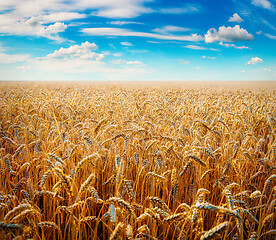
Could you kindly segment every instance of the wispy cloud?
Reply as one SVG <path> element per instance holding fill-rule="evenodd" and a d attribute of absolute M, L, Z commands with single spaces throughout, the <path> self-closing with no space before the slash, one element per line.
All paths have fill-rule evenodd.
<path fill-rule="evenodd" d="M 0 1 L 0 10 L 11 10 L 19 16 L 26 17 L 30 17 L 36 15 L 42 15 L 46 13 L 53 13 L 66 11 L 71 12 L 78 12 L 86 10 L 91 10 L 93 15 L 94 15 L 112 18 L 129 18 L 136 17 L 144 13 L 148 13 L 153 11 L 152 9 L 144 6 L 144 3 L 149 1 L 147 0 L 138 0 L 140 1 L 132 0 L 105 0 L 101 1 L 95 0 L 77 0 L 65 1 L 57 0 L 43 1 L 43 5 L 40 1 L 28 0 L 21 1 L 15 0 L 7 1 Z"/>
<path fill-rule="evenodd" d="M 122 59 L 118 59 L 116 60 L 110 61 L 110 63 L 115 64 L 125 64 L 130 65 L 141 66 L 145 66 L 145 64 L 141 62 L 136 60 L 134 61 L 127 61 Z"/>
<path fill-rule="evenodd" d="M 240 49 L 251 49 L 249 47 L 245 46 L 237 46 L 233 44 L 226 43 L 220 42 L 219 44 L 222 46 L 224 46 L 228 48 L 233 47 L 231 48 Z"/>
<path fill-rule="evenodd" d="M 27 0 L 22 1 L 14 0 L 7 1 L 0 1 L 0 9 L 1 13 L 0 18 L 0 33 L 6 35 L 30 36 L 43 37 L 60 42 L 66 40 L 60 37 L 60 33 L 66 31 L 67 25 L 63 22 L 79 19 L 83 19 L 88 17 L 87 11 L 90 11 L 92 15 L 111 18 L 131 18 L 139 16 L 142 14 L 152 12 L 153 10 L 144 6 L 144 3 L 149 0 L 138 0 L 140 1 L 132 0 L 106 0 L 102 1 L 92 0 L 76 0 L 68 1 L 54 0 L 39 2 L 41 1 Z M 113 24 L 126 24 L 126 21 L 118 22 Z M 77 26 L 79 23 L 70 23 L 70 26 Z"/>
<path fill-rule="evenodd" d="M 112 21 L 107 23 L 110 23 L 108 24 L 116 25 L 120 25 L 135 24 L 139 24 L 143 25 L 145 23 L 130 21 Z"/>
<path fill-rule="evenodd" d="M 187 45 L 183 47 L 196 50 L 206 50 L 208 49 L 202 46 L 194 45 Z"/>
<path fill-rule="evenodd" d="M 201 57 L 204 59 L 210 59 L 214 60 L 216 57 L 205 56 L 205 55 Z"/>
<path fill-rule="evenodd" d="M 185 45 L 187 46 L 182 46 L 189 49 L 198 50 L 205 50 L 218 51 L 218 49 L 211 48 L 207 48 L 202 46 L 196 45 Z"/>
<path fill-rule="evenodd" d="M 129 61 L 125 63 L 128 65 L 132 65 L 141 66 L 145 65 L 141 62 L 139 61 Z"/>
<path fill-rule="evenodd" d="M 274 8 L 270 1 L 266 0 L 253 0 L 252 3 L 253 5 L 267 9 L 271 10 L 275 9 Z"/>
<path fill-rule="evenodd" d="M 122 55 L 122 53 L 117 53 L 119 52 L 111 54 L 116 57 L 121 57 Z"/>
<path fill-rule="evenodd" d="M 178 26 L 169 25 L 159 28 L 154 29 L 153 31 L 161 34 L 169 34 L 175 32 L 182 32 L 191 31 L 191 29 L 189 28 L 180 27 Z"/>
<path fill-rule="evenodd" d="M 148 43 L 159 44 L 163 43 L 164 42 L 153 41 L 149 41 L 151 40 L 147 41 Z"/>
<path fill-rule="evenodd" d="M 186 5 L 179 7 L 163 8 L 160 9 L 159 12 L 165 14 L 182 14 L 193 13 L 200 12 L 201 8 L 201 6 L 194 4 L 186 4 Z"/>
<path fill-rule="evenodd" d="M 126 62 L 126 60 L 118 59 L 110 61 L 110 63 L 115 64 L 125 64 Z"/>
<path fill-rule="evenodd" d="M 82 14 L 77 12 L 54 12 L 56 13 L 52 13 L 44 15 L 39 16 L 39 17 L 43 23 L 49 23 L 58 22 L 67 21 L 75 19 L 79 19 L 86 18 L 87 16 L 86 14 Z"/>
<path fill-rule="evenodd" d="M 132 18 L 137 17 L 143 14 L 153 12 L 152 8 L 147 8 L 143 6 L 143 2 L 147 0 L 142 1 L 130 0 L 125 1 L 123 0 L 119 0 L 115 1 L 111 0 L 105 0 L 107 1 L 102 1 L 102 8 L 101 6 L 94 12 L 92 12 L 92 15 L 103 17 L 112 18 Z M 98 2 L 100 3 L 101 1 L 92 1 L 94 2 Z"/>
<path fill-rule="evenodd" d="M 132 43 L 128 42 L 120 42 L 121 45 L 126 46 L 134 46 Z"/>
<path fill-rule="evenodd" d="M 263 19 L 260 19 L 263 24 L 274 30 L 276 30 L 276 28 L 273 26 L 275 25 L 273 25 L 265 19 L 261 18 Z"/>
<path fill-rule="evenodd" d="M 133 49 L 131 50 L 127 50 L 127 52 L 129 52 L 133 54 L 143 54 L 149 52 L 148 50 L 141 50 Z"/>
<path fill-rule="evenodd" d="M 204 40 L 202 36 L 197 34 L 185 35 L 177 36 L 179 35 L 167 35 L 154 33 L 142 32 L 131 31 L 131 30 L 120 28 L 85 28 L 81 30 L 82 32 L 88 35 L 95 36 L 126 36 L 139 37 L 152 38 L 166 40 L 188 41 L 199 41 Z"/>
<path fill-rule="evenodd" d="M 211 43 L 219 41 L 220 42 L 229 42 L 246 41 L 252 41 L 254 38 L 252 34 L 248 33 L 246 29 L 240 28 L 239 24 L 234 27 L 224 27 L 226 26 L 219 27 L 219 29 L 218 31 L 214 28 L 209 29 L 207 33 L 206 35 L 205 33 L 205 42 L 207 43 Z"/>
<path fill-rule="evenodd" d="M 269 38 L 275 40 L 276 40 L 276 36 L 274 35 L 270 35 L 272 34 L 265 33 L 264 35 Z"/>

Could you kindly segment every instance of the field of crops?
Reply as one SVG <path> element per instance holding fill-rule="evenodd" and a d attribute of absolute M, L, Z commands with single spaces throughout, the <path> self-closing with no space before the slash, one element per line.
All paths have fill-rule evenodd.
<path fill-rule="evenodd" d="M 232 90 L 208 88 L 138 87 L 68 85 L 62 86 L 36 86 L 20 84 L 0 87 L 0 167 L 1 171 L 0 186 L 0 239 L 58 239 L 62 240 L 89 239 L 224 239 L 275 239 L 276 231 L 276 90 Z"/>

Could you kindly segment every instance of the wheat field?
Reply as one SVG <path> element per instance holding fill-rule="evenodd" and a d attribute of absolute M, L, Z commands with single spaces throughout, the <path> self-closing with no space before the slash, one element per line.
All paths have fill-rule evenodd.
<path fill-rule="evenodd" d="M 80 84 L 43 84 L 37 85 L 27 84 L 1 84 L 0 93 L 1 124 L 0 135 L 0 158 L 1 177 L 0 184 L 0 239 L 57 239 L 61 240 L 90 239 L 239 239 L 275 239 L 276 233 L 276 97 L 276 89 L 247 89 L 175 87 L 134 86 L 104 85 L 100 86 Z"/>

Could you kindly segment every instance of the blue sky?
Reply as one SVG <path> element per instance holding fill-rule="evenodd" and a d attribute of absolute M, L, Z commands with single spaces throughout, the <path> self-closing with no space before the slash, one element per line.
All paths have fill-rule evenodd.
<path fill-rule="evenodd" d="M 0 80 L 144 80 L 258 80 L 276 80 L 276 0 L 246 0 L 242 1 L 232 0 L 169 1 L 161 0 L 22 0 L 0 0 Z"/>

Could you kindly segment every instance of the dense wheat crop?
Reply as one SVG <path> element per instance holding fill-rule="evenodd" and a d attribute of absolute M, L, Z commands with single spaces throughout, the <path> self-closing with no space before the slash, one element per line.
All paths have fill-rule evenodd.
<path fill-rule="evenodd" d="M 75 87 L 71 86 L 59 87 L 24 87 L 20 85 L 0 88 L 0 166 L 1 170 L 0 193 L 0 239 L 190 239 L 275 239 L 276 229 L 275 209 L 276 205 L 276 93 L 272 91 L 239 91 L 203 89 L 165 88 Z"/>

